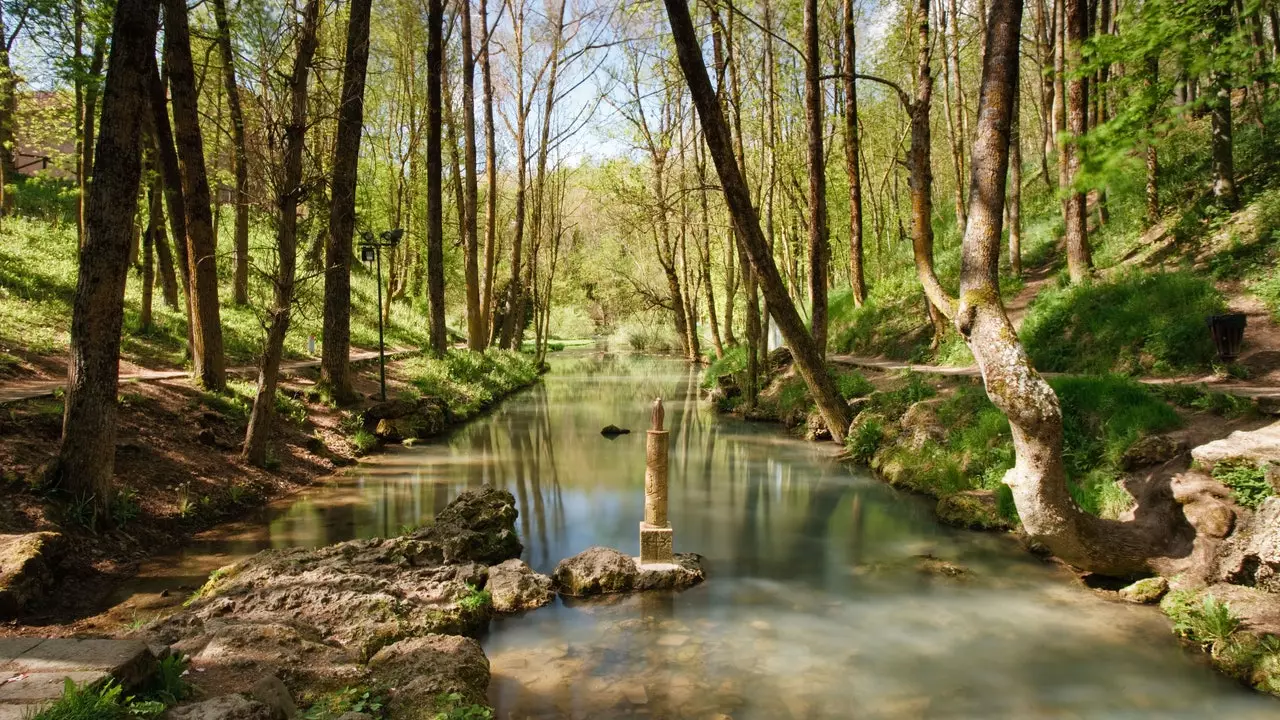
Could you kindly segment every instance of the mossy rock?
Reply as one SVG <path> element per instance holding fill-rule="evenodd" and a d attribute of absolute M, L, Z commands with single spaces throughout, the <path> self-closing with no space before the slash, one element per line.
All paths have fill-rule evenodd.
<path fill-rule="evenodd" d="M 1154 577 L 1141 579 L 1118 591 L 1120 598 L 1128 602 L 1139 604 L 1154 604 L 1160 601 L 1169 590 L 1169 582 L 1165 577 Z"/>
<path fill-rule="evenodd" d="M 1009 521 L 1001 515 L 999 499 L 996 492 L 989 490 L 969 490 L 948 495 L 940 499 L 936 507 L 936 513 L 940 521 L 950 526 L 978 530 L 1007 530 L 1011 528 Z"/>

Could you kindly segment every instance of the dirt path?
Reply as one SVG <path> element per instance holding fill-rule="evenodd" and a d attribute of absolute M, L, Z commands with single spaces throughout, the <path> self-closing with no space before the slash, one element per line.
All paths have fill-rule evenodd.
<path fill-rule="evenodd" d="M 1280 399 L 1280 383 L 1272 382 L 1270 378 L 1243 381 L 1211 375 L 1200 377 L 1193 376 L 1173 377 L 1144 377 L 1134 378 L 1139 382 L 1151 385 L 1178 384 L 1202 384 L 1224 393 L 1241 397 L 1254 398 Z M 828 361 L 836 363 L 883 371 L 908 371 L 952 377 L 979 377 L 980 373 L 976 365 L 956 366 L 946 366 L 917 364 L 849 355 L 828 355 Z M 1069 375 L 1065 373 L 1041 373 L 1046 377 L 1059 377 Z"/>
<path fill-rule="evenodd" d="M 6 382 L 0 383 L 0 404 L 14 402 L 52 395 L 66 384 L 65 377 L 56 380 L 40 379 Z M 122 371 L 119 377 L 119 383 L 156 381 L 188 377 L 190 373 L 185 370 L 166 370 L 162 371 L 141 369 L 131 370 L 133 366 L 122 363 Z M 305 360 L 282 362 L 281 372 L 286 373 L 319 366 L 320 358 Z M 350 362 L 356 362 L 377 358 L 378 352 L 374 350 L 361 350 L 350 354 Z M 252 375 L 257 372 L 257 366 L 239 366 L 226 370 L 231 375 Z M 410 351 L 402 348 L 387 349 L 387 356 L 389 360 Z"/>

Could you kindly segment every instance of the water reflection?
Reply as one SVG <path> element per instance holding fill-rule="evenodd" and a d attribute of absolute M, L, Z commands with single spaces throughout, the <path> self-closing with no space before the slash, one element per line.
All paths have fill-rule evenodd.
<path fill-rule="evenodd" d="M 643 514 L 644 431 L 652 397 L 664 397 L 671 436 L 671 516 L 677 550 L 701 552 L 709 560 L 710 581 L 689 591 L 556 604 L 521 617 L 497 619 L 484 642 L 495 674 L 490 693 L 500 718 L 598 718 L 643 715 L 658 717 L 806 718 L 1275 717 L 1277 706 L 1220 678 L 1178 648 L 1162 619 L 1149 609 L 1107 604 L 997 537 L 951 531 L 937 526 L 928 505 L 833 459 L 834 448 L 786 439 L 773 427 L 719 418 L 697 402 L 698 373 L 679 362 L 596 354 L 560 360 L 545 381 L 439 443 L 397 451 L 366 466 L 339 486 L 318 490 L 256 522 L 213 535 L 177 563 L 169 561 L 154 574 L 198 577 L 226 559 L 267 547 L 326 544 L 356 537 L 386 536 L 431 520 L 459 490 L 489 482 L 510 489 L 518 500 L 526 562 L 545 573 L 559 560 L 598 543 L 638 552 L 637 526 Z M 970 573 L 958 579 L 921 572 L 920 555 L 962 564 Z M 610 441 L 598 433 L 608 423 L 635 431 Z"/>

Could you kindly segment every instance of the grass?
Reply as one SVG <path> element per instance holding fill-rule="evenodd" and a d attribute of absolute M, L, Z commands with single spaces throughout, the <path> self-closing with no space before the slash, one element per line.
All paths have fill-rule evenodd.
<path fill-rule="evenodd" d="M 1221 671 L 1236 678 L 1262 692 L 1280 695 L 1280 637 L 1259 634 L 1245 630 L 1243 620 L 1233 612 L 1229 604 L 1207 594 L 1198 600 L 1193 590 L 1175 590 L 1168 593 L 1159 606 L 1172 621 L 1175 634 L 1207 651 L 1213 664 Z"/>
<path fill-rule="evenodd" d="M 980 383 L 974 381 L 958 386 L 953 392 L 937 401 L 932 408 L 946 436 L 940 441 L 929 439 L 916 448 L 902 443 L 884 447 L 883 456 L 876 455 L 890 435 L 882 425 L 899 417 L 913 404 L 929 397 L 936 391 L 918 376 L 909 378 L 899 389 L 872 395 L 872 410 L 887 419 L 862 423 L 846 442 L 855 460 L 866 462 L 874 457 L 890 480 L 939 497 L 966 490 L 983 489 L 1006 493 L 1001 479 L 1015 461 L 1009 422 L 1003 413 L 991 403 Z M 1178 413 L 1148 387 L 1122 376 L 1056 378 L 1051 382 L 1059 398 L 1063 419 L 1065 460 L 1070 490 L 1078 505 L 1088 513 L 1113 519 L 1132 506 L 1132 497 L 1122 488 L 1120 462 L 1126 450 L 1142 437 L 1174 429 L 1182 423 Z M 1011 515 L 1012 503 L 1002 497 L 1004 512 Z"/>
<path fill-rule="evenodd" d="M 1043 291 L 1031 305 L 1019 333 L 1035 366 L 1042 371 L 1099 374 L 1115 373 L 1131 375 L 1144 374 L 1166 375 L 1210 369 L 1216 353 L 1205 325 L 1205 317 L 1225 310 L 1225 301 L 1209 280 L 1186 271 L 1145 273 L 1131 270 L 1114 277 Z"/>
<path fill-rule="evenodd" d="M 28 720 L 135 720 L 161 717 L 167 708 L 189 696 L 191 688 L 184 678 L 189 662 L 185 656 L 172 655 L 159 662 L 155 676 L 148 682 L 140 696 L 125 695 L 120 685 L 113 680 L 99 686 L 78 685 L 68 677 L 65 682 L 61 697 L 30 715 Z"/>
<path fill-rule="evenodd" d="M 7 216 L 0 230 L 0 347 L 20 347 L 37 354 L 59 354 L 66 351 L 77 272 L 76 230 L 70 216 L 32 214 Z M 141 294 L 141 271 L 136 267 L 129 273 L 125 301 L 125 317 L 121 346 L 122 357 L 145 367 L 181 367 L 185 364 L 186 320 L 181 309 L 164 307 L 158 286 L 155 292 L 152 327 L 140 328 Z M 249 365 L 256 362 L 265 332 L 259 308 L 267 307 L 271 283 L 259 272 L 251 272 L 250 305 L 235 306 L 231 292 L 231 222 L 223 222 L 219 256 L 226 259 L 219 268 L 222 325 L 226 355 L 229 365 Z M 298 284 L 298 297 L 285 349 L 286 359 L 307 358 L 307 339 L 322 335 L 322 282 L 315 279 Z M 375 347 L 378 339 L 375 280 L 369 271 L 358 264 L 352 275 L 352 344 L 361 347 Z M 388 345 L 421 347 L 427 344 L 425 310 L 411 302 L 394 302 L 386 331 Z M 270 250 L 273 244 L 265 225 L 251 228 L 252 268 L 266 268 L 274 263 Z M 18 207 L 23 208 L 22 189 L 17 194 Z"/>
<path fill-rule="evenodd" d="M 465 610 L 470 611 L 475 611 L 489 606 L 493 603 L 490 592 L 486 590 L 482 590 L 468 584 L 467 586 L 468 594 L 459 600 L 459 606 Z"/>
<path fill-rule="evenodd" d="M 441 398 L 455 417 L 468 418 L 491 406 L 497 399 L 532 382 L 539 374 L 532 357 L 511 351 L 490 350 L 483 353 L 466 350 L 450 350 L 441 358 L 422 355 L 405 360 L 400 367 L 417 394 Z"/>
<path fill-rule="evenodd" d="M 458 693 L 441 694 L 437 699 L 437 705 L 442 709 L 433 716 L 431 720 L 490 720 L 494 717 L 491 709 L 486 706 L 468 703 L 464 703 L 462 695 Z"/>
<path fill-rule="evenodd" d="M 1241 505 L 1253 509 L 1258 508 L 1265 499 L 1273 495 L 1273 489 L 1267 478 L 1267 465 L 1241 459 L 1217 463 L 1212 470 L 1212 476 L 1231 489 L 1233 499 Z"/>
<path fill-rule="evenodd" d="M 1172 591 L 1160 605 L 1173 622 L 1174 632 L 1182 637 L 1197 643 L 1210 644 L 1227 640 L 1241 627 L 1241 620 L 1233 614 L 1229 604 L 1216 600 L 1212 595 L 1206 595 L 1200 603 L 1195 603 L 1193 591 Z"/>
<path fill-rule="evenodd" d="M 312 702 L 302 717 L 306 720 L 334 720 L 347 713 L 364 713 L 378 720 L 386 717 L 387 692 L 382 688 L 366 686 L 349 686 L 320 696 Z"/>

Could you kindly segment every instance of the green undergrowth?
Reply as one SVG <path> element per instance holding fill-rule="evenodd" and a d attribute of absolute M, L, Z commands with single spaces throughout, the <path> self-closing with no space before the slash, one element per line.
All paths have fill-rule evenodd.
<path fill-rule="evenodd" d="M 70 678 L 66 678 L 61 698 L 24 717 L 28 720 L 127 720 L 160 718 L 169 707 L 185 699 L 190 694 L 190 687 L 183 677 L 189 664 L 185 656 L 175 655 L 160 660 L 155 675 L 137 695 L 126 695 L 118 683 L 113 680 L 98 686 L 78 685 Z"/>
<path fill-rule="evenodd" d="M 938 428 L 921 441 L 912 442 L 915 426 L 899 427 L 899 421 L 910 405 L 929 396 L 917 388 L 929 386 L 916 379 L 889 393 L 875 393 L 869 406 L 870 420 L 858 421 L 846 442 L 855 461 L 871 460 L 891 482 L 939 497 L 970 490 L 993 490 L 1007 519 L 1013 520 L 1013 505 L 1001 478 L 1015 463 L 1009 420 L 990 401 L 979 381 L 969 381 L 931 403 L 933 421 L 920 424 Z M 1064 457 L 1071 493 L 1082 510 L 1103 517 L 1115 518 L 1132 504 L 1132 499 L 1121 485 L 1121 460 L 1126 450 L 1142 437 L 1172 430 L 1182 423 L 1176 411 L 1149 388 L 1130 379 L 1116 376 L 1058 378 L 1051 381 L 1063 411 Z M 919 422 L 908 416 L 906 423 Z"/>
<path fill-rule="evenodd" d="M 41 356 L 66 353 L 78 267 L 75 222 L 69 219 L 11 215 L 0 226 L 0 347 L 21 348 Z M 153 322 L 149 328 L 141 327 L 141 268 L 131 267 L 127 281 L 121 350 L 122 358 L 148 368 L 183 366 L 186 361 L 186 322 L 180 293 L 178 309 L 164 306 L 158 272 L 153 302 Z M 219 255 L 220 313 L 226 357 L 230 365 L 253 365 L 261 351 L 265 327 L 261 309 L 270 306 L 271 281 L 261 273 L 251 271 L 250 304 L 241 307 L 233 304 L 230 222 L 224 222 Z M 297 302 L 286 341 L 285 356 L 290 359 L 307 358 L 308 338 L 314 335 L 318 346 L 322 332 L 322 281 L 305 267 L 305 260 L 299 274 L 310 277 L 297 285 Z M 358 263 L 352 274 L 352 313 L 351 342 L 358 347 L 377 347 L 378 336 L 377 287 L 372 272 Z M 385 332 L 388 346 L 421 347 L 427 345 L 425 310 L 408 302 L 395 302 Z M 253 268 L 273 267 L 275 259 L 268 256 L 273 243 L 268 228 L 254 226 L 249 243 L 254 250 Z M 13 356 L 8 354 L 0 363 L 15 364 Z"/>
<path fill-rule="evenodd" d="M 1266 498 L 1270 497 L 1275 493 L 1267 477 L 1268 464 L 1260 464 L 1244 459 L 1237 459 L 1220 462 L 1214 465 L 1212 472 L 1213 477 L 1231 489 L 1233 499 L 1240 505 L 1253 509 L 1258 508 Z"/>
<path fill-rule="evenodd" d="M 1032 303 L 1019 333 L 1035 366 L 1041 371 L 1099 374 L 1113 373 L 1166 375 L 1210 369 L 1216 353 L 1204 317 L 1225 311 L 1225 301 L 1209 280 L 1186 271 L 1148 273 L 1129 271 L 1117 275 L 1042 292 Z"/>
<path fill-rule="evenodd" d="M 1193 590 L 1175 590 L 1168 593 L 1160 603 L 1160 607 L 1173 622 L 1173 631 L 1185 641 L 1198 647 L 1209 655 L 1212 663 L 1221 671 L 1260 691 L 1280 696 L 1280 637 L 1255 633 L 1244 629 L 1243 619 L 1236 615 L 1228 603 L 1219 600 L 1209 593 L 1201 597 Z"/>
<path fill-rule="evenodd" d="M 303 720 L 334 720 L 348 713 L 362 713 L 376 720 L 381 720 L 387 717 L 387 690 L 383 687 L 358 685 L 346 687 L 317 696 L 312 699 L 302 698 L 310 704 L 302 715 Z"/>
<path fill-rule="evenodd" d="M 452 349 L 439 358 L 423 354 L 407 359 L 400 366 L 400 371 L 408 380 L 416 395 L 437 397 L 445 401 L 454 417 L 469 418 L 489 407 L 500 398 L 533 382 L 538 377 L 538 369 L 532 356 L 510 351 L 490 350 L 482 353 L 468 350 Z"/>

